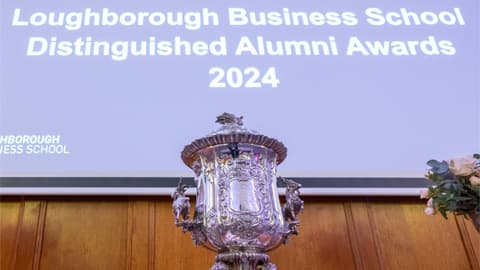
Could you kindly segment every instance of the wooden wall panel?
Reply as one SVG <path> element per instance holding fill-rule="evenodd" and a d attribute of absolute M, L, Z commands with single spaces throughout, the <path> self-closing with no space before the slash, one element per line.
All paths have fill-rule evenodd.
<path fill-rule="evenodd" d="M 127 247 L 127 217 L 128 203 L 115 201 L 49 201 L 43 235 L 43 242 L 41 251 L 40 269 L 69 269 L 73 270 L 98 269 L 125 269 L 125 258 Z"/>
<path fill-rule="evenodd" d="M 478 267 L 480 270 L 480 233 L 475 229 L 473 224 L 469 221 L 467 220 L 463 220 L 464 223 L 466 223 L 466 225 L 468 233 L 468 237 L 471 242 L 472 248 L 473 246 L 473 251 L 475 252 L 475 256 Z"/>
<path fill-rule="evenodd" d="M 189 233 L 183 234 L 180 228 L 175 227 L 173 224 L 173 214 L 170 200 L 163 201 L 158 201 L 155 205 L 155 269 L 209 269 L 214 263 L 215 253 L 204 248 L 200 247 L 195 247 L 192 241 Z M 195 204 L 192 201 L 192 206 Z"/>
<path fill-rule="evenodd" d="M 377 243 L 377 248 L 381 251 L 379 259 L 383 269 L 443 269 L 447 270 L 456 269 L 470 269 L 467 255 L 463 246 L 461 236 L 459 232 L 454 217 L 448 220 L 443 220 L 440 216 L 430 217 L 423 214 L 424 205 L 405 202 L 400 203 L 396 202 L 386 202 L 378 201 L 375 203 L 371 203 L 369 211 L 371 211 L 372 221 L 374 225 L 373 234 Z"/>
<path fill-rule="evenodd" d="M 292 236 L 287 245 L 282 246 L 270 253 L 272 262 L 276 264 L 279 269 L 303 269 L 307 270 L 326 269 L 355 269 L 355 263 L 351 246 L 350 240 L 343 203 L 339 202 L 331 202 L 319 200 L 311 200 L 306 204 L 304 212 L 298 216 L 302 222 L 299 228 L 300 234 L 297 236 Z"/>
<path fill-rule="evenodd" d="M 381 264 L 380 258 L 381 256 L 381 250 L 378 250 L 373 231 L 374 225 L 372 222 L 371 211 L 369 211 L 369 206 L 367 202 L 363 201 L 354 201 L 345 203 L 345 212 L 347 217 L 352 216 L 347 220 L 350 220 L 349 225 L 351 233 L 352 243 L 352 248 L 355 252 L 356 266 L 356 270 L 376 270 L 385 269 Z"/>
<path fill-rule="evenodd" d="M 41 254 L 39 252 L 41 243 L 43 224 L 45 217 L 46 201 L 40 201 L 28 200 L 23 202 L 24 208 L 22 222 L 19 226 L 19 229 L 16 252 L 16 260 L 14 266 L 15 269 L 37 269 Z"/>
<path fill-rule="evenodd" d="M 25 201 L 23 198 L 18 201 L 9 201 L 0 203 L 0 269 L 32 269 L 35 259 L 39 257 L 36 253 L 36 243 L 39 226 L 39 221 L 42 202 L 36 201 Z"/>
<path fill-rule="evenodd" d="M 470 263 L 471 269 L 480 270 L 480 233 L 477 232 L 471 222 L 461 217 L 456 217 L 457 226 L 459 229 L 460 234 L 462 238 L 463 244 Z"/>
<path fill-rule="evenodd" d="M 473 224 L 469 221 L 462 220 L 467 224 L 466 225 L 468 232 L 467 239 L 465 239 L 465 240 L 474 252 L 472 258 L 472 269 L 479 270 L 480 270 L 480 233 L 475 229 Z"/>
<path fill-rule="evenodd" d="M 140 270 L 153 269 L 149 265 L 149 243 L 149 221 L 149 210 L 148 205 L 154 203 L 141 200 L 143 201 L 130 201 L 128 205 L 128 210 L 127 231 L 128 229 L 127 248 L 125 262 L 127 270 Z"/>
<path fill-rule="evenodd" d="M 39 269 L 86 270 L 121 269 L 132 270 L 177 269 L 181 270 L 208 269 L 213 264 L 215 253 L 200 247 L 194 247 L 189 234 L 184 234 L 173 223 L 170 198 L 134 197 L 102 197 L 37 198 L 7 197 L 0 202 L 0 269 Z M 480 235 L 468 221 L 460 217 L 443 220 L 440 216 L 428 217 L 423 214 L 424 202 L 413 198 L 306 198 L 305 212 L 301 215 L 300 236 L 292 236 L 288 244 L 270 253 L 272 260 L 279 269 L 351 269 L 364 270 L 417 269 L 480 270 Z"/>
<path fill-rule="evenodd" d="M 16 259 L 16 249 L 18 244 L 17 241 L 18 227 L 22 222 L 24 207 L 24 202 L 2 202 L 0 205 L 0 269 L 11 269 Z"/>

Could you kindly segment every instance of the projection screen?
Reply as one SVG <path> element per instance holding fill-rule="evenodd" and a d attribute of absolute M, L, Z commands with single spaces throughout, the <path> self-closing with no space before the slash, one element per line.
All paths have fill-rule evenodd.
<path fill-rule="evenodd" d="M 1 1 L 0 160 L 0 176 L 14 188 L 15 179 L 60 178 L 64 181 L 94 178 L 98 180 L 117 178 L 160 179 L 193 175 L 178 157 L 184 146 L 218 128 L 214 118 L 225 111 L 243 116 L 246 127 L 282 141 L 288 147 L 288 157 L 279 167 L 279 174 L 288 177 L 320 179 L 348 178 L 379 179 L 417 179 L 422 177 L 429 159 L 446 159 L 478 152 L 480 147 L 479 40 L 478 1 L 337 1 L 144 1 L 21 1 Z"/>

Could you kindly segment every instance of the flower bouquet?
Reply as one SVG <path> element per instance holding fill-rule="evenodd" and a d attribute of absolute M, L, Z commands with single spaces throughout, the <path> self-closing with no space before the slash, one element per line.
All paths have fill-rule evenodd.
<path fill-rule="evenodd" d="M 468 218 L 471 218 L 476 229 L 480 232 L 480 154 L 475 154 L 471 157 L 465 157 L 444 161 L 431 160 L 426 163 L 431 167 L 426 173 L 426 177 L 432 181 L 432 185 L 428 189 L 421 192 L 421 198 L 429 199 L 424 212 L 428 215 L 433 215 L 438 211 L 447 220 L 447 212 L 451 212 L 457 215 L 462 215 Z"/>

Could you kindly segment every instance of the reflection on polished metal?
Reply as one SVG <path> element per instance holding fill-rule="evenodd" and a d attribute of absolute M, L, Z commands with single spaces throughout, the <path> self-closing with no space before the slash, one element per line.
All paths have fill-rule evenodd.
<path fill-rule="evenodd" d="M 272 270 L 277 268 L 270 261 L 266 252 L 286 242 L 291 234 L 298 234 L 298 221 L 297 216 L 303 209 L 303 201 L 299 198 L 301 185 L 289 179 L 279 178 L 286 186 L 285 204 L 281 207 L 277 190 L 276 166 L 285 159 L 287 150 L 283 144 L 277 140 L 259 134 L 243 127 L 242 117 L 236 117 L 232 114 L 224 113 L 216 119 L 222 125 L 220 129 L 186 146 L 181 155 L 183 162 L 194 171 L 197 190 L 196 203 L 193 219 L 189 220 L 189 198 L 184 195 L 188 187 L 180 181 L 172 196 L 175 221 L 176 226 L 181 226 L 184 232 L 190 231 L 195 245 L 202 245 L 219 253 L 216 257 L 215 263 L 210 270 Z"/>

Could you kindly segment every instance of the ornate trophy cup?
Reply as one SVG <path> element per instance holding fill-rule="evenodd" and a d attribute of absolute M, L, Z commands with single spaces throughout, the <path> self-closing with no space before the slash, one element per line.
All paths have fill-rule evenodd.
<path fill-rule="evenodd" d="M 185 164 L 194 171 L 197 190 L 195 210 L 193 220 L 189 220 L 189 198 L 185 196 L 186 185 L 180 182 L 172 196 L 174 200 L 173 205 L 176 226 L 183 227 L 183 232 L 191 231 L 194 243 L 218 252 L 212 270 L 241 270 L 276 269 L 275 265 L 271 263 L 266 252 L 286 243 L 291 234 L 298 234 L 297 227 L 299 223 L 296 215 L 303 210 L 303 202 L 298 195 L 301 185 L 290 179 L 278 178 L 286 184 L 285 204 L 281 207 L 277 190 L 276 166 L 286 158 L 287 149 L 281 142 L 249 130 L 243 127 L 242 118 L 224 112 L 216 121 L 223 125 L 220 129 L 187 145 L 180 156 Z"/>

